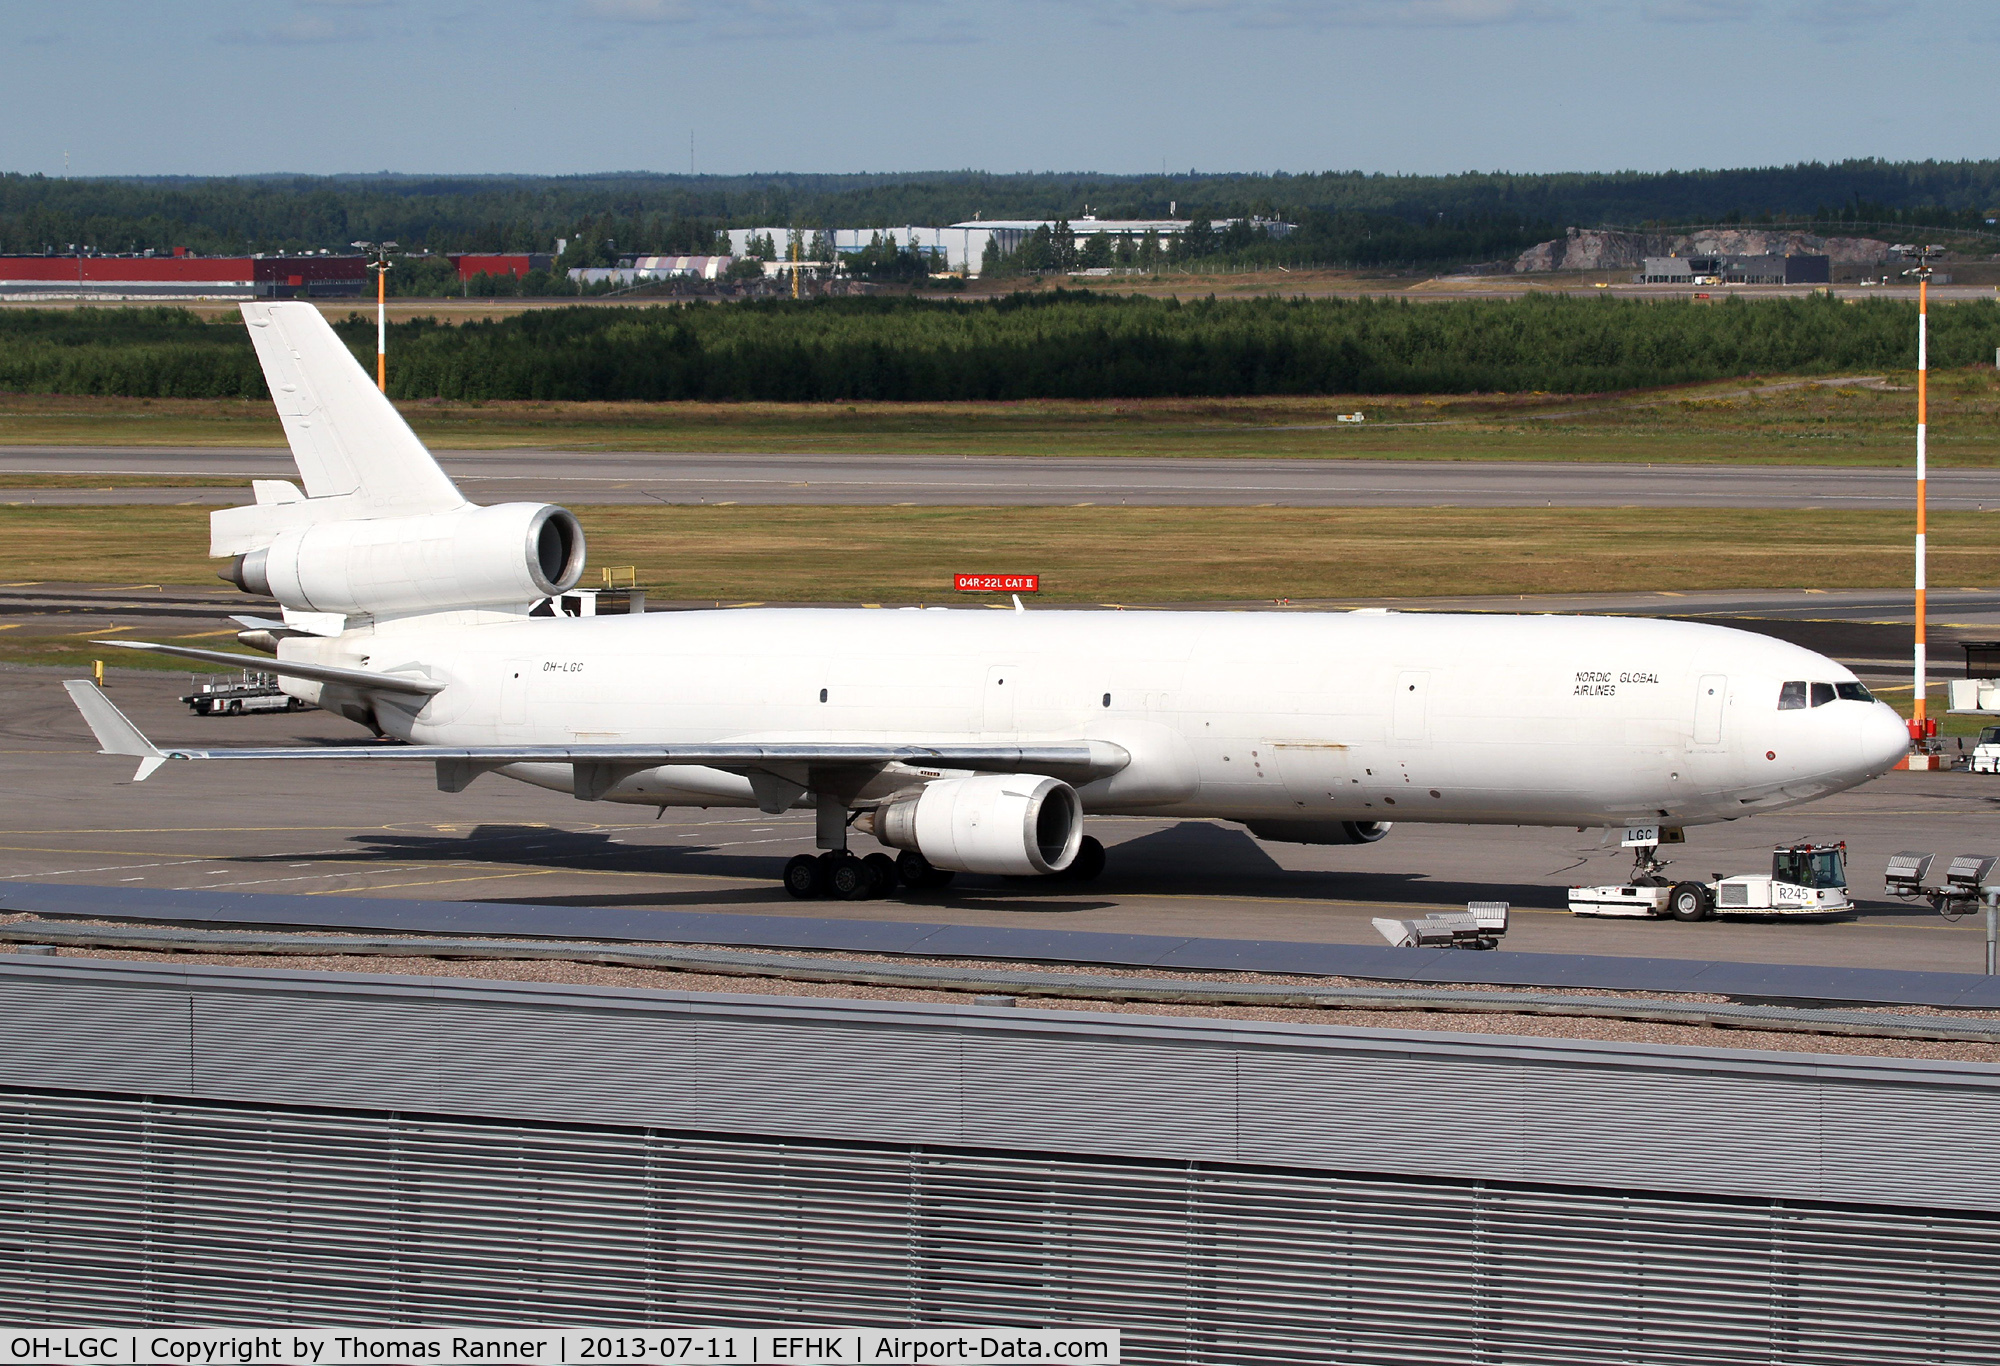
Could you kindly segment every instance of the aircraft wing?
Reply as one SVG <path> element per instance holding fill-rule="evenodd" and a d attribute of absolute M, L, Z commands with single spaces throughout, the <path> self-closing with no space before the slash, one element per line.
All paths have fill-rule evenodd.
<path fill-rule="evenodd" d="M 514 763 L 566 763 L 578 766 L 580 795 L 586 783 L 581 771 L 592 770 L 588 785 L 601 792 L 624 774 L 655 766 L 703 766 L 744 773 L 766 773 L 785 778 L 808 777 L 812 769 L 877 769 L 892 764 L 989 772 L 1031 772 L 1083 782 L 1120 772 L 1130 761 L 1129 751 L 1115 744 L 1095 740 L 1036 745 L 813 742 L 450 746 L 387 744 L 269 747 L 156 747 L 94 684 L 83 679 L 63 683 L 99 742 L 100 752 L 140 759 L 136 780 L 143 780 L 169 760 L 317 760 L 435 762 L 442 786 L 453 765 L 466 782 L 479 771 Z"/>
<path fill-rule="evenodd" d="M 395 674 L 205 649 L 126 640 L 100 640 L 91 643 L 238 666 L 262 672 L 348 686 L 364 692 L 391 693 L 425 697 L 441 692 L 448 685 L 422 676 Z"/>

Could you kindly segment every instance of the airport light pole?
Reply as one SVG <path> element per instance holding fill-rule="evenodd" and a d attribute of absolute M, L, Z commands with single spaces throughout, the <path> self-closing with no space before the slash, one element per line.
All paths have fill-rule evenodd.
<path fill-rule="evenodd" d="M 1904 274 L 1919 281 L 1917 369 L 1916 498 L 1913 687 L 1912 740 L 1921 747 L 1927 741 L 1927 287 L 1934 270 L 1932 262 L 1944 252 L 1940 245 L 1897 244 L 1891 248 L 1918 263 Z"/>
<path fill-rule="evenodd" d="M 378 274 L 378 322 L 377 355 L 378 389 L 386 395 L 386 276 L 390 266 L 389 254 L 398 248 L 398 244 L 392 241 L 377 243 L 358 241 L 350 244 L 370 254 L 369 268 Z"/>

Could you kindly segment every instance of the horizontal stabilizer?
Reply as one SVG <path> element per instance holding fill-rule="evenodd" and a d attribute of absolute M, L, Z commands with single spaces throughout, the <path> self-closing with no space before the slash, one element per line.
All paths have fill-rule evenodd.
<path fill-rule="evenodd" d="M 424 677 L 382 673 L 366 670 L 140 641 L 104 640 L 91 643 L 234 666 L 257 671 L 345 686 L 366 692 L 428 697 L 444 690 L 446 684 Z"/>

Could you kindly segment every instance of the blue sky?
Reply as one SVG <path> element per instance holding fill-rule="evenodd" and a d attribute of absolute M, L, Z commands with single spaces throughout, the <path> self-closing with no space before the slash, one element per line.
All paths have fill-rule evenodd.
<path fill-rule="evenodd" d="M 688 169 L 690 132 L 698 171 L 1087 170 L 1609 170 L 1760 165 L 1855 157 L 1994 157 L 2000 6 L 1964 0 L 1071 0 L 345 0 L 205 0 L 204 4 L 8 0 L 8 70 L 0 102 L 0 170 L 80 174 L 393 171 L 554 173 Z"/>

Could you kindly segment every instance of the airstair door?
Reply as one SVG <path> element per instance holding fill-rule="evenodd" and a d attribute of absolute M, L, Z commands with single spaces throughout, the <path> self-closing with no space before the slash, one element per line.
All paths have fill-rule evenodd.
<path fill-rule="evenodd" d="M 1727 690 L 1727 677 L 1722 675 L 1705 675 L 1700 678 L 1697 687 L 1693 733 L 1694 743 L 1698 746 L 1716 746 L 1720 744 Z"/>

